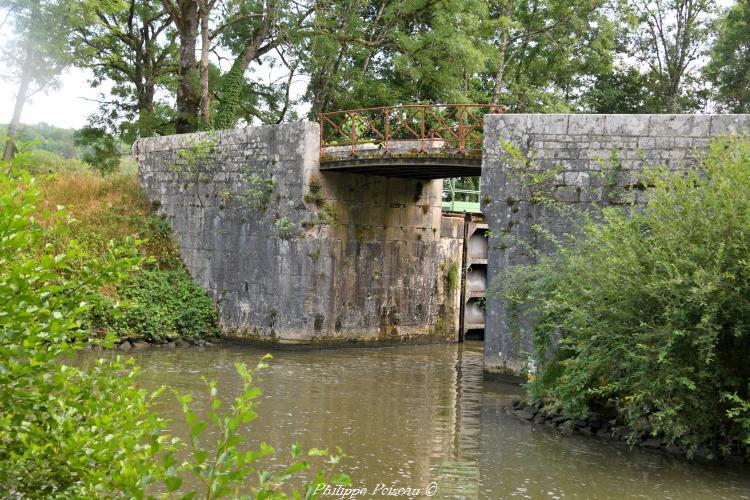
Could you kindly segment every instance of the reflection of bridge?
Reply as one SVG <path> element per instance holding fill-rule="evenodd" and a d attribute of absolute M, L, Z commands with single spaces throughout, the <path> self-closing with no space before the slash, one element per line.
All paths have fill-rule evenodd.
<path fill-rule="evenodd" d="M 471 176 L 479 176 L 481 170 L 484 114 L 504 112 L 505 106 L 471 104 L 425 105 L 415 104 L 320 113 L 320 171 L 334 171 L 407 178 L 432 179 Z"/>

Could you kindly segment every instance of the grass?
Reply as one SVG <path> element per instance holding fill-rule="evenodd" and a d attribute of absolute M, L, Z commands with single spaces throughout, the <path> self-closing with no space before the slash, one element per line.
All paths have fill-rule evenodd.
<path fill-rule="evenodd" d="M 99 290 L 99 298 L 90 319 L 90 330 L 99 336 L 105 331 L 112 331 L 122 338 L 136 338 L 154 342 L 177 337 L 195 338 L 219 334 L 217 315 L 213 304 L 203 290 L 195 284 L 180 260 L 179 250 L 173 239 L 170 226 L 154 213 L 152 205 L 141 189 L 137 178 L 132 171 L 104 176 L 93 170 L 64 170 L 43 177 L 39 184 L 45 197 L 39 211 L 54 211 L 62 206 L 71 219 L 70 231 L 49 242 L 59 248 L 64 248 L 74 239 L 92 253 L 104 253 L 110 240 L 122 240 L 128 237 L 141 241 L 138 250 L 146 259 L 141 271 L 111 287 Z M 113 315 L 108 312 L 114 304 L 123 301 L 129 305 L 122 314 Z"/>
<path fill-rule="evenodd" d="M 40 186 L 44 194 L 44 204 L 39 208 L 43 210 L 55 210 L 61 205 L 76 222 L 70 236 L 80 241 L 93 251 L 103 251 L 110 240 L 121 240 L 129 236 L 145 241 L 140 248 L 143 254 L 156 260 L 162 268 L 179 268 L 179 253 L 171 237 L 171 231 L 164 221 L 153 213 L 151 204 L 140 187 L 136 175 L 122 173 L 105 176 L 90 170 L 81 171 L 64 171 L 48 176 L 41 182 Z"/>

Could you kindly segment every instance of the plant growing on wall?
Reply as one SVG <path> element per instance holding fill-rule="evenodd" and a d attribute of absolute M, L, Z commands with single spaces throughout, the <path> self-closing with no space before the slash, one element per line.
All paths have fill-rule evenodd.
<path fill-rule="evenodd" d="M 510 141 L 500 139 L 500 146 L 505 155 L 506 163 L 510 177 L 519 183 L 521 188 L 529 190 L 531 202 L 546 205 L 552 205 L 555 201 L 553 188 L 551 184 L 555 177 L 562 172 L 562 165 L 546 168 L 541 165 L 536 158 L 533 151 L 525 152 Z"/>
<path fill-rule="evenodd" d="M 730 448 L 749 444 L 750 379 L 744 354 L 750 350 L 750 309 L 747 301 L 750 270 L 746 260 L 750 249 L 750 143 L 741 138 L 717 139 L 696 171 L 671 173 L 664 167 L 651 172 L 649 181 L 653 183 L 646 209 L 626 211 L 616 207 L 604 208 L 602 225 L 589 220 L 573 245 L 540 259 L 534 266 L 519 266 L 503 277 L 504 299 L 524 309 L 533 324 L 534 356 L 540 374 L 531 386 L 532 394 L 573 416 L 584 416 L 591 410 L 606 414 L 630 428 L 632 441 L 649 434 L 694 450 L 704 445 L 730 452 Z"/>
<path fill-rule="evenodd" d="M 200 195 L 200 185 L 204 178 L 201 174 L 206 168 L 210 159 L 214 157 L 219 136 L 211 133 L 197 135 L 189 141 L 188 146 L 177 151 L 178 160 L 167 165 L 169 171 L 179 174 L 183 173 L 187 175 L 186 181 L 195 187 L 195 195 L 199 202 L 200 206 L 205 206 Z"/>
<path fill-rule="evenodd" d="M 267 209 L 270 199 L 275 187 L 275 181 L 271 178 L 264 178 L 257 174 L 253 173 L 248 176 L 246 180 L 247 184 L 247 188 L 242 197 L 244 199 L 254 208 L 263 211 Z"/>
<path fill-rule="evenodd" d="M 338 220 L 338 213 L 334 204 L 326 200 L 322 192 L 322 181 L 317 177 L 313 177 L 310 181 L 308 191 L 303 198 L 305 202 L 314 206 L 315 210 L 316 222 L 307 221 L 306 225 L 313 227 L 315 223 L 327 225 L 335 227 Z"/>
<path fill-rule="evenodd" d="M 283 240 L 288 240 L 296 238 L 298 235 L 298 229 L 296 224 L 292 222 L 286 217 L 282 217 L 275 221 L 276 233 L 279 238 Z"/>

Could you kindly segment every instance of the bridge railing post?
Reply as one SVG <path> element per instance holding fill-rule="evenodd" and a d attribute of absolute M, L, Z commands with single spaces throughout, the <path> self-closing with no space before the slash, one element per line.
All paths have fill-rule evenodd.
<path fill-rule="evenodd" d="M 425 120 L 426 108 L 423 104 L 421 107 L 421 129 L 419 141 L 420 145 L 419 150 L 420 154 L 424 152 L 424 144 L 426 139 L 425 134 Z"/>
<path fill-rule="evenodd" d="M 390 152 L 389 122 L 390 114 L 390 108 L 386 106 L 385 111 L 385 152 L 388 153 Z"/>
<path fill-rule="evenodd" d="M 460 105 L 458 107 L 458 124 L 459 146 L 459 152 L 465 152 L 465 139 L 464 134 L 465 130 L 463 124 L 463 116 L 464 106 Z"/>
<path fill-rule="evenodd" d="M 356 155 L 356 112 L 350 113 L 351 123 L 351 155 L 354 156 Z"/>

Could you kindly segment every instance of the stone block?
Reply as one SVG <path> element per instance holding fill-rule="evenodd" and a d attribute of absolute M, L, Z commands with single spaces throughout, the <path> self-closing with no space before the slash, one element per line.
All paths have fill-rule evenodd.
<path fill-rule="evenodd" d="M 567 133 L 571 135 L 581 135 L 586 136 L 588 141 L 588 136 L 594 136 L 603 135 L 605 130 L 605 123 L 607 115 L 576 114 L 574 115 L 569 115 Z"/>
<path fill-rule="evenodd" d="M 733 114 L 729 115 L 711 115 L 710 118 L 711 123 L 710 132 L 711 137 L 723 134 L 732 134 L 750 131 L 750 115 L 746 114 Z"/>
<path fill-rule="evenodd" d="M 607 136 L 616 137 L 643 136 L 648 134 L 650 120 L 648 116 L 627 114 L 611 114 L 606 116 L 602 134 Z"/>
<path fill-rule="evenodd" d="M 705 137 L 709 135 L 711 122 L 710 117 L 705 115 L 690 115 L 667 114 L 663 115 L 650 115 L 649 134 L 656 137 Z"/>

